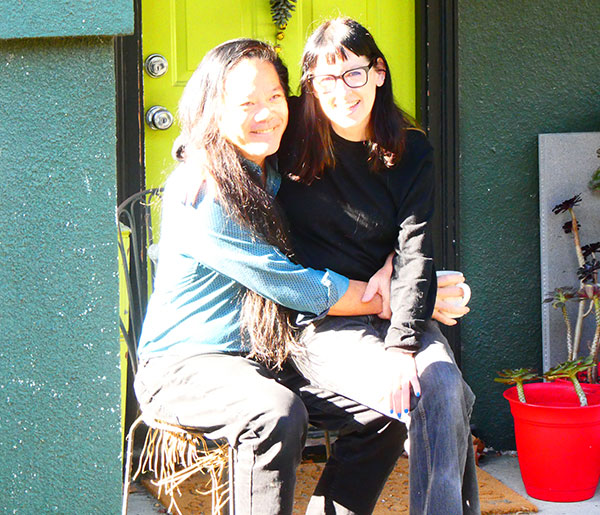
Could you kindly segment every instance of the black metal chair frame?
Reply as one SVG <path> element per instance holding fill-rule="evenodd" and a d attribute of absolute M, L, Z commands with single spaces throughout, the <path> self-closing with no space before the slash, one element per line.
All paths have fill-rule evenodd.
<path fill-rule="evenodd" d="M 150 271 L 150 285 L 154 280 L 156 265 L 155 260 L 148 258 L 149 250 L 155 245 L 152 221 L 152 206 L 160 204 L 162 197 L 162 188 L 143 190 L 131 196 L 117 207 L 118 241 L 120 260 L 125 273 L 129 308 L 128 313 L 128 326 L 120 316 L 120 327 L 128 348 L 129 362 L 134 372 L 137 372 L 137 351 L 142 324 L 149 296 L 148 287 L 148 271 Z M 123 233 L 130 230 L 129 243 L 129 256 L 126 249 Z"/>

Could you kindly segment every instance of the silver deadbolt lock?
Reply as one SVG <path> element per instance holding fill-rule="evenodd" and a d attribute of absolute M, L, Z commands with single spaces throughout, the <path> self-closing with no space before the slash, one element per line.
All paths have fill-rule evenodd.
<path fill-rule="evenodd" d="M 173 123 L 174 119 L 173 115 L 171 114 L 169 110 L 162 106 L 155 105 L 150 108 L 146 113 L 145 119 L 150 128 L 154 130 L 166 130 L 170 128 Z"/>
<path fill-rule="evenodd" d="M 167 60 L 163 55 L 159 54 L 150 54 L 146 59 L 144 63 L 144 67 L 146 71 L 150 77 L 157 78 L 163 76 L 167 72 L 168 68 L 168 64 Z"/>

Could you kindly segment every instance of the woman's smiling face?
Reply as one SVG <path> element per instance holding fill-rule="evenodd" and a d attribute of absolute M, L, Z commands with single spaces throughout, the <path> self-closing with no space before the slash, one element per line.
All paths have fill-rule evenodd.
<path fill-rule="evenodd" d="M 337 59 L 332 64 L 328 63 L 327 57 L 323 55 L 318 57 L 316 65 L 310 72 L 313 77 L 328 75 L 338 77 L 332 91 L 328 92 L 320 91 L 317 82 L 313 81 L 313 89 L 323 111 L 329 120 L 335 132 L 340 136 L 351 141 L 362 141 L 368 138 L 367 130 L 376 95 L 377 88 L 385 82 L 385 72 L 383 68 L 383 63 L 379 60 L 371 66 L 367 73 L 367 83 L 357 88 L 350 87 L 341 79 L 341 75 L 350 70 L 361 68 L 370 65 L 369 59 L 364 56 L 359 56 L 346 49 L 347 60 Z"/>
<path fill-rule="evenodd" d="M 222 136 L 238 148 L 243 156 L 262 167 L 266 157 L 273 154 L 278 150 L 280 142 L 288 121 L 288 109 L 286 96 L 274 66 L 270 63 L 259 59 L 252 58 L 243 60 L 228 73 L 225 80 L 222 111 L 218 125 Z"/>

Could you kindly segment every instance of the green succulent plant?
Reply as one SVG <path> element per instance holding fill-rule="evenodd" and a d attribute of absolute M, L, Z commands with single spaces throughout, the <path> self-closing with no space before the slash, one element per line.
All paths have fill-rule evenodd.
<path fill-rule="evenodd" d="M 518 395 L 520 402 L 526 403 L 526 400 L 523 386 L 524 382 L 541 379 L 540 377 L 534 369 L 530 368 L 521 368 L 517 369 L 505 369 L 499 372 L 497 377 L 493 381 L 510 385 L 516 384 Z"/>
<path fill-rule="evenodd" d="M 509 385 L 516 385 L 519 401 L 526 404 L 526 399 L 523 384 L 528 381 L 541 380 L 568 379 L 573 384 L 581 406 L 587 406 L 587 399 L 577 375 L 586 372 L 589 383 L 598 383 L 598 363 L 600 352 L 600 241 L 582 245 L 580 238 L 581 225 L 577 219 L 576 212 L 577 206 L 583 201 L 580 193 L 552 207 L 552 212 L 557 215 L 568 214 L 568 219 L 563 226 L 564 232 L 572 236 L 577 263 L 574 278 L 579 279 L 576 287 L 561 286 L 546 294 L 543 303 L 550 303 L 554 309 L 560 310 L 566 327 L 567 361 L 552 368 L 540 377 L 533 368 L 503 369 L 493 381 Z M 587 357 L 579 357 L 579 350 L 582 337 L 583 320 L 593 312 L 595 320 L 595 334 L 589 346 L 589 353 Z M 600 192 L 600 167 L 592 175 L 588 186 L 591 191 Z M 577 318 L 572 323 L 566 306 L 572 302 L 578 302 Z"/>
<path fill-rule="evenodd" d="M 554 308 L 560 309 L 566 326 L 567 362 L 576 362 L 579 355 L 584 320 L 593 310 L 595 321 L 595 331 L 589 354 L 594 362 L 598 362 L 600 351 L 600 287 L 599 283 L 600 263 L 598 256 L 600 252 L 600 242 L 590 243 L 586 245 L 581 245 L 580 234 L 580 226 L 576 214 L 576 206 L 582 202 L 581 193 L 554 206 L 552 212 L 557 215 L 564 213 L 568 213 L 570 220 L 567 222 L 565 232 L 572 235 L 574 248 L 577 259 L 578 267 L 575 272 L 579 283 L 577 288 L 560 287 L 550 292 L 543 302 L 550 302 Z M 590 190 L 600 191 L 600 167 L 593 174 L 588 185 Z M 569 301 L 578 302 L 577 316 L 573 327 L 566 306 Z M 598 368 L 592 365 L 588 369 L 588 381 L 594 383 L 598 382 Z"/>
<path fill-rule="evenodd" d="M 552 368 L 543 374 L 544 378 L 548 380 L 563 379 L 569 379 L 573 384 L 581 405 L 582 406 L 587 406 L 587 398 L 576 375 L 582 372 L 586 372 L 593 367 L 594 367 L 595 363 L 592 355 L 585 357 L 579 358 L 575 360 L 562 363 Z"/>

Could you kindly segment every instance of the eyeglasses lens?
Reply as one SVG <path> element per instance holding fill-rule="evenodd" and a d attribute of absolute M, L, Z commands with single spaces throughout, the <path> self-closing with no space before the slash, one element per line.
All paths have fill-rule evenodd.
<path fill-rule="evenodd" d="M 319 90 L 324 93 L 332 92 L 335 88 L 337 80 L 341 78 L 346 85 L 351 88 L 358 88 L 363 86 L 367 83 L 368 77 L 368 70 L 365 66 L 365 68 L 352 69 L 345 72 L 340 76 L 326 75 L 313 77 L 313 85 Z"/>
<path fill-rule="evenodd" d="M 352 88 L 356 88 L 361 87 L 365 85 L 367 81 L 367 71 L 364 69 L 356 69 L 352 70 L 349 70 L 342 75 L 342 79 L 348 86 Z"/>

